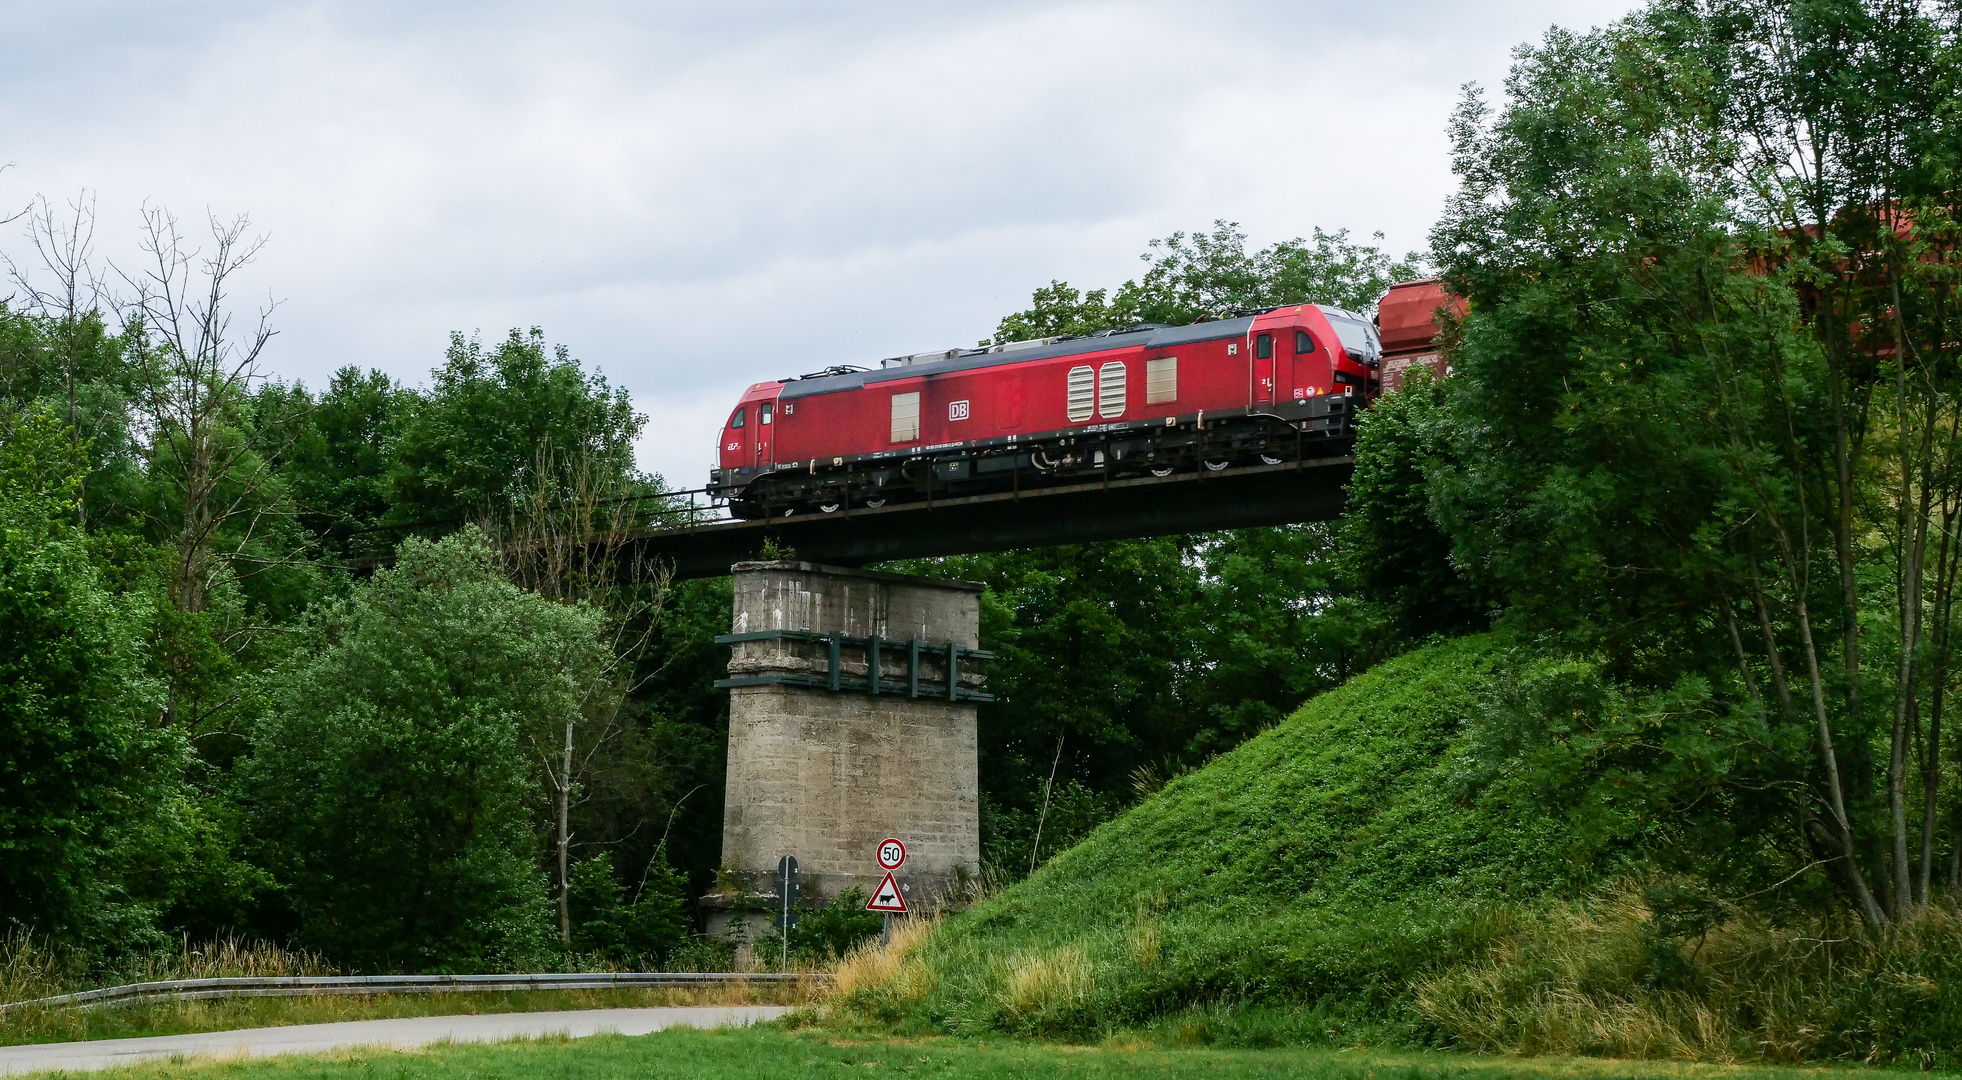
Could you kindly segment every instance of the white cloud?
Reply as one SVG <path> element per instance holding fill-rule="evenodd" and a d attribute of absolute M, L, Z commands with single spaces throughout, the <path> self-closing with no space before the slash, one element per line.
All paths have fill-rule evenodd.
<path fill-rule="evenodd" d="M 1511 47 L 1555 22 L 1584 28 L 1620 13 L 1626 0 L 1566 4 L 1421 1 L 1396 5 L 1172 3 L 387 5 L 349 3 L 15 5 L 0 50 L 0 145 L 0 202 L 97 189 L 105 251 L 127 259 L 139 204 L 251 215 L 273 238 L 247 293 L 283 297 L 271 367 L 318 386 L 340 364 L 375 366 L 416 383 L 440 357 L 449 331 L 536 325 L 629 390 L 652 419 L 641 463 L 684 485 L 700 481 L 718 419 L 744 385 L 765 378 L 976 339 L 1050 277 L 1107 286 L 1130 276 L 1146 239 L 1228 217 L 1265 242 L 1322 227 L 1385 232 L 1394 250 L 1416 249 L 1451 183 L 1442 129 L 1462 81 L 1499 82 Z"/>

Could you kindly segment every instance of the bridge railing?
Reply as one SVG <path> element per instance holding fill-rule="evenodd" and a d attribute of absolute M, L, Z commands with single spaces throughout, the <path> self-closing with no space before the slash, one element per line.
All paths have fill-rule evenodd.
<path fill-rule="evenodd" d="M 683 530 L 735 521 L 726 499 L 715 496 L 708 487 L 671 489 L 598 501 L 595 506 L 624 507 L 629 529 L 636 532 Z M 493 525 L 498 524 L 494 512 L 475 518 L 433 518 L 369 526 L 347 532 L 347 538 L 371 537 L 381 542 L 381 547 L 390 548 L 403 537 L 413 534 L 446 532 L 476 521 L 490 520 Z M 546 508 L 555 511 L 571 508 L 565 505 Z"/>

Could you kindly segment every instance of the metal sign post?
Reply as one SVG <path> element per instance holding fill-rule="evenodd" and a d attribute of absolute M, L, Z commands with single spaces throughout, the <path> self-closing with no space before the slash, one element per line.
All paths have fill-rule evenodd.
<path fill-rule="evenodd" d="M 777 869 L 775 883 L 780 900 L 779 927 L 781 939 L 780 973 L 787 971 L 788 937 L 795 923 L 795 906 L 799 889 L 798 872 L 798 862 L 794 856 L 785 855 L 780 858 Z"/>
<path fill-rule="evenodd" d="M 887 872 L 867 904 L 867 910 L 883 912 L 882 950 L 890 944 L 892 917 L 894 913 L 907 913 L 901 889 L 892 875 L 907 859 L 904 843 L 894 838 L 887 838 L 878 845 L 876 856 L 879 866 Z"/>

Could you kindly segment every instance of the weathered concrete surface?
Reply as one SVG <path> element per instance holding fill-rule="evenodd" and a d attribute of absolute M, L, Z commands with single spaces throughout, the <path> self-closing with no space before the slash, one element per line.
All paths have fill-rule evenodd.
<path fill-rule="evenodd" d="M 873 856 L 878 842 L 889 835 L 906 842 L 909 858 L 898 875 L 910 906 L 927 908 L 973 884 L 979 869 L 976 705 L 945 700 L 945 644 L 978 647 L 979 592 L 977 584 L 786 562 L 739 563 L 734 569 L 734 633 L 784 629 L 904 640 L 917 638 L 941 651 L 922 655 L 922 697 L 773 685 L 732 688 L 723 846 L 723 866 L 744 876 L 756 892 L 774 896 L 769 881 L 781 855 L 794 855 L 800 863 L 803 905 L 819 905 L 856 884 L 870 892 L 882 875 Z M 828 664 L 825 645 L 771 640 L 736 644 L 730 665 L 732 677 L 777 671 L 822 673 Z M 867 673 L 866 649 L 846 647 L 840 660 L 843 673 L 863 678 Z M 889 652 L 883 668 L 888 679 L 904 674 Z M 980 675 L 962 670 L 961 685 L 977 688 Z M 930 687 L 944 695 L 939 701 L 923 695 Z"/>
<path fill-rule="evenodd" d="M 640 1008 L 506 1014 L 437 1016 L 250 1029 L 219 1032 L 6 1047 L 0 1049 L 0 1075 L 58 1070 L 88 1071 L 175 1058 L 233 1058 L 322 1053 L 358 1047 L 409 1049 L 441 1042 L 491 1042 L 514 1038 L 564 1035 L 577 1038 L 603 1033 L 642 1035 L 672 1027 L 716 1027 L 739 1026 L 774 1019 L 790 1011 L 782 1006 Z"/>

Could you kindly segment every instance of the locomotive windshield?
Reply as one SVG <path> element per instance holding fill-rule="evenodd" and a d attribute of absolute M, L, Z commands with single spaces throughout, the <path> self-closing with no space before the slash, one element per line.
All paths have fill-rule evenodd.
<path fill-rule="evenodd" d="M 1376 328 L 1369 322 L 1353 314 L 1336 309 L 1323 307 L 1322 311 L 1337 334 L 1345 350 L 1356 360 L 1373 365 L 1380 360 L 1380 341 Z"/>

